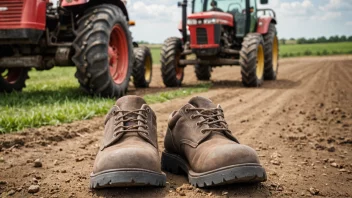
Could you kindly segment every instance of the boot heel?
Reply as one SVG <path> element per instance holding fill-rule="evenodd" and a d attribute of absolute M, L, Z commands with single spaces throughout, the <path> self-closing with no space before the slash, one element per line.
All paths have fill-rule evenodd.
<path fill-rule="evenodd" d="M 162 168 L 163 170 L 174 174 L 178 174 L 182 173 L 182 170 L 179 164 L 178 160 L 172 157 L 168 156 L 169 154 L 162 152 L 161 162 Z"/>

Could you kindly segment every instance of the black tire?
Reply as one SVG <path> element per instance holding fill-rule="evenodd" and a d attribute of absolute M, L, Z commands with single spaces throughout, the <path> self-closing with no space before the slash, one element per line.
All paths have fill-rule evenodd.
<path fill-rule="evenodd" d="M 267 80 L 276 80 L 277 78 L 279 65 L 278 61 L 279 57 L 279 44 L 277 36 L 277 33 L 275 25 L 276 24 L 270 23 L 268 33 L 263 36 L 264 38 L 265 64 L 264 79 Z"/>
<path fill-rule="evenodd" d="M 152 77 L 153 62 L 150 50 L 148 47 L 142 46 L 143 47 L 135 48 L 134 51 L 135 57 L 135 61 L 132 74 L 134 86 L 137 88 L 148 88 L 150 83 L 151 83 Z"/>
<path fill-rule="evenodd" d="M 255 33 L 250 33 L 245 36 L 245 37 L 242 44 L 242 48 L 240 54 L 240 61 L 242 78 L 242 82 L 245 87 L 256 87 L 260 86 L 263 82 L 264 76 L 264 42 L 261 34 Z M 258 71 L 257 68 L 257 61 L 262 61 L 260 65 L 258 63 Z M 259 55 L 260 53 L 260 57 L 256 57 Z"/>
<path fill-rule="evenodd" d="M 0 92 L 4 92 L 9 93 L 16 91 L 22 91 L 23 88 L 26 87 L 25 82 L 28 78 L 29 80 L 28 71 L 30 70 L 23 68 L 14 68 L 12 69 L 0 69 Z"/>
<path fill-rule="evenodd" d="M 194 66 L 195 68 L 195 70 L 196 76 L 198 80 L 202 80 L 206 81 L 210 80 L 211 74 L 211 68 L 210 66 L 202 65 L 198 65 L 198 64 Z"/>
<path fill-rule="evenodd" d="M 114 5 L 108 4 L 100 4 L 102 5 L 95 6 L 86 10 L 84 14 L 78 21 L 78 28 L 76 38 L 73 44 L 76 52 L 72 60 L 76 65 L 77 69 L 76 76 L 82 89 L 89 94 L 94 95 L 98 95 L 106 97 L 121 97 L 126 93 L 131 75 L 134 59 L 131 34 L 125 17 L 121 9 Z M 119 55 L 119 60 L 112 60 L 119 63 L 114 66 L 115 70 L 115 74 L 111 74 L 110 69 L 111 60 L 109 52 L 111 48 L 109 48 L 111 42 L 117 43 L 117 39 L 121 45 L 115 45 L 113 49 L 117 48 L 126 47 Z M 116 77 L 121 74 L 116 71 L 124 67 L 121 77 L 116 81 Z M 114 37 L 110 37 L 113 30 L 114 32 Z M 121 31 L 115 31 L 116 28 Z"/>
<path fill-rule="evenodd" d="M 183 50 L 182 46 L 182 42 L 180 38 L 174 37 L 172 37 L 167 39 L 162 47 L 161 54 L 161 68 L 162 76 L 164 84 L 168 87 L 176 87 L 181 86 L 184 76 L 184 70 L 182 67 L 178 67 L 178 61 L 182 58 L 181 54 Z"/>

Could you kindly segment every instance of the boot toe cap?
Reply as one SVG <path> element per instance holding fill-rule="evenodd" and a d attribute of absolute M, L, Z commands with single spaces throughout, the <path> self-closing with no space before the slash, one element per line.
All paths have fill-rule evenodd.
<path fill-rule="evenodd" d="M 196 154 L 194 159 L 193 157 L 195 163 L 190 163 L 196 165 L 192 168 L 197 172 L 205 172 L 210 171 L 229 166 L 239 165 L 252 164 L 260 164 L 256 151 L 248 146 L 235 143 L 224 144 L 219 144 L 211 146 L 212 145 L 202 145 L 207 147 L 205 147 L 202 152 L 199 152 L 198 157 Z"/>
<path fill-rule="evenodd" d="M 161 172 L 160 161 L 159 154 L 155 148 L 148 148 L 149 146 L 144 148 L 142 147 L 137 147 L 132 145 L 127 147 L 119 148 L 110 147 L 99 153 L 96 158 L 93 170 L 94 174 L 105 171 L 119 169 L 123 170 L 134 169 L 142 169 L 157 172 Z"/>

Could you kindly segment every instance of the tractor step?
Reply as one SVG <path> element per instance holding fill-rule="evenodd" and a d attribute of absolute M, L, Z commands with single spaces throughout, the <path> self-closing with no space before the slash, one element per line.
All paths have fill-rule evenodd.
<path fill-rule="evenodd" d="M 204 60 L 198 59 L 190 60 L 184 59 L 179 61 L 179 65 L 198 65 L 196 64 L 204 65 L 215 66 L 230 65 L 234 65 L 239 66 L 239 60 L 237 59 L 230 59 L 218 58 L 216 59 Z"/>
<path fill-rule="evenodd" d="M 15 56 L 11 57 L 4 57 L 0 58 L 0 68 L 24 68 L 22 67 L 33 68 L 31 67 L 37 68 L 41 66 L 42 66 L 42 62 L 43 58 L 42 56 Z"/>

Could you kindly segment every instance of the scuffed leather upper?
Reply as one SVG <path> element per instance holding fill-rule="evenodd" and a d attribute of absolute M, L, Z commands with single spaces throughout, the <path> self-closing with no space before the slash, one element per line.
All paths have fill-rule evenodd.
<path fill-rule="evenodd" d="M 143 169 L 161 173 L 161 168 L 157 142 L 157 127 L 155 114 L 146 103 L 143 99 L 137 96 L 126 96 L 119 99 L 114 107 L 109 112 L 106 117 L 104 135 L 102 139 L 101 147 L 98 153 L 94 164 L 93 171 L 94 174 L 104 171 L 115 169 Z M 133 111 L 144 114 L 146 123 L 139 121 L 135 121 L 119 122 L 118 118 L 122 119 L 122 116 L 131 111 Z M 138 125 L 145 125 L 148 127 L 138 127 L 137 132 L 124 132 L 123 125 L 126 128 L 135 126 Z M 124 118 L 125 120 L 132 119 L 136 119 L 143 120 L 143 116 L 134 114 Z"/>
<path fill-rule="evenodd" d="M 190 165 L 193 171 L 200 173 L 222 168 L 227 166 L 238 165 L 249 163 L 254 163 L 259 164 L 259 161 L 256 152 L 250 147 L 240 144 L 227 128 L 227 124 L 210 125 L 204 124 L 198 124 L 206 120 L 201 116 L 193 116 L 196 114 L 200 114 L 200 111 L 190 111 L 189 108 L 204 109 L 213 109 L 214 112 L 217 112 L 216 120 L 220 120 L 224 121 L 224 117 L 220 105 L 216 106 L 208 99 L 200 97 L 195 97 L 178 111 L 173 112 L 170 116 L 164 144 L 167 152 L 172 154 L 176 154 L 184 158 Z M 205 130 L 214 127 L 224 128 L 225 130 L 213 131 Z"/>

